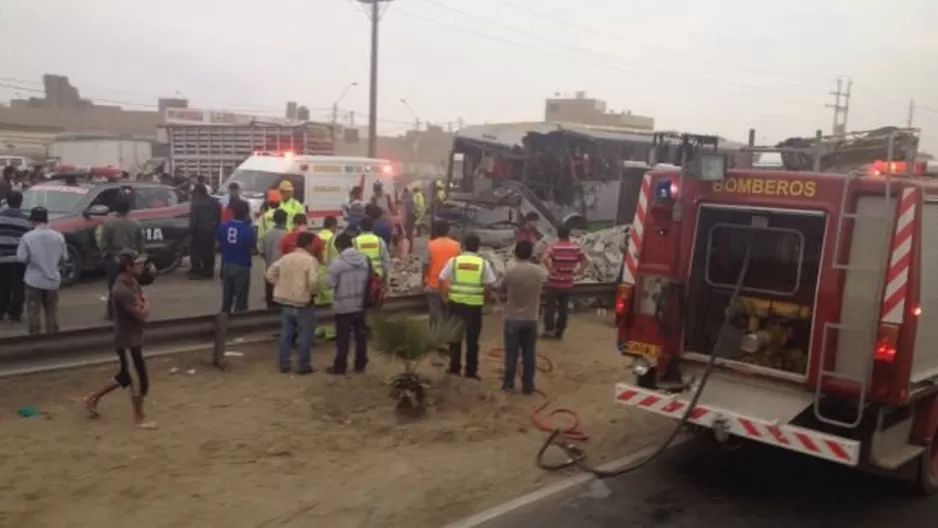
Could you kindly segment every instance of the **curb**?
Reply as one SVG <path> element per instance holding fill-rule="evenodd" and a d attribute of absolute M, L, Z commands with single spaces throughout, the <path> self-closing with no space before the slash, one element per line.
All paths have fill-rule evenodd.
<path fill-rule="evenodd" d="M 448 524 L 442 528 L 477 528 L 500 517 L 516 512 L 537 502 L 560 494 L 598 479 L 595 475 L 584 471 L 574 475 L 471 516 Z M 597 468 L 604 471 L 613 471 L 632 464 L 649 456 L 657 450 L 658 446 L 652 445 L 630 453 L 620 458 L 601 465 Z M 691 439 L 680 435 L 665 451 L 676 447 Z"/>
<path fill-rule="evenodd" d="M 0 379 L 27 375 L 53 372 L 109 364 L 117 361 L 117 357 L 112 354 L 102 353 L 102 355 L 89 359 L 76 360 L 29 367 L 14 368 L 0 371 Z M 157 348 L 144 354 L 144 358 L 153 358 L 203 350 L 212 349 L 215 345 L 211 341 L 206 343 L 194 344 L 171 348 Z M 275 339 L 269 336 L 250 336 L 243 338 L 238 338 L 230 341 L 225 345 L 231 347 L 267 342 Z"/>

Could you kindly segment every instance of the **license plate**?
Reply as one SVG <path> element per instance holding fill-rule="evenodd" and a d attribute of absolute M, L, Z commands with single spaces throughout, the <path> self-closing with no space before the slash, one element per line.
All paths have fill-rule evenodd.
<path fill-rule="evenodd" d="M 655 360 L 660 356 L 661 350 L 661 346 L 644 343 L 632 341 L 629 341 L 626 346 L 627 353 L 644 357 L 650 360 Z"/>

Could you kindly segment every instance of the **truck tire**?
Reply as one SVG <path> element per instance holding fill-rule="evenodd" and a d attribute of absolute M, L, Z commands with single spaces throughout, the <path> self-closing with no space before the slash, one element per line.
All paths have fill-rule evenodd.
<path fill-rule="evenodd" d="M 78 248 L 74 244 L 68 243 L 67 246 L 66 260 L 60 265 L 61 285 L 62 288 L 74 285 L 81 277 L 83 268 L 81 254 Z"/>
<path fill-rule="evenodd" d="M 938 493 L 938 439 L 934 433 L 933 436 L 926 449 L 919 457 L 917 461 L 916 475 L 914 485 L 914 491 L 918 494 L 924 496 L 929 496 Z"/>

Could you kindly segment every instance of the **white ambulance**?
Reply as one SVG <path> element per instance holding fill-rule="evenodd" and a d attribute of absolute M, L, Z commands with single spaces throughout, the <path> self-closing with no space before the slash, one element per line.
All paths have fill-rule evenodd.
<path fill-rule="evenodd" d="M 277 153 L 258 152 L 247 159 L 232 173 L 219 190 L 223 194 L 222 203 L 227 204 L 228 185 L 237 182 L 244 198 L 251 204 L 253 217 L 260 212 L 268 190 L 276 188 L 285 179 L 293 184 L 295 197 L 306 206 L 311 225 L 320 225 L 326 216 L 335 216 L 342 224 L 342 205 L 347 203 L 352 189 L 357 186 L 363 186 L 363 200 L 367 202 L 372 197 L 374 181 L 381 180 L 386 191 L 394 197 L 397 172 L 395 164 L 389 160 L 355 157 L 295 155 L 289 152 Z"/>

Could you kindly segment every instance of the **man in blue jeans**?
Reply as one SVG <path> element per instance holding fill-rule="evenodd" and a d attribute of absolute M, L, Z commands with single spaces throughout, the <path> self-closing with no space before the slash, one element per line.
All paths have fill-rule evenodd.
<path fill-rule="evenodd" d="M 281 374 L 291 372 L 291 350 L 294 337 L 298 340 L 298 363 L 296 373 L 301 375 L 313 373 L 310 358 L 315 336 L 315 323 L 314 302 L 318 292 L 319 264 L 313 253 L 315 234 L 304 230 L 297 235 L 297 248 L 289 254 L 283 256 L 267 269 L 266 278 L 274 286 L 273 299 L 282 308 L 281 331 L 278 352 L 279 367 Z"/>
<path fill-rule="evenodd" d="M 533 244 L 527 240 L 517 242 L 514 251 L 515 261 L 507 268 L 502 279 L 496 288 L 496 292 L 505 298 L 504 311 L 504 342 L 505 356 L 503 390 L 512 391 L 515 387 L 516 367 L 520 357 L 522 368 L 521 376 L 522 392 L 531 395 L 535 389 L 534 383 L 536 356 L 535 346 L 538 332 L 538 315 L 543 287 L 548 278 L 547 270 L 533 262 Z"/>
<path fill-rule="evenodd" d="M 221 312 L 227 313 L 247 311 L 253 254 L 257 241 L 256 232 L 249 222 L 250 208 L 246 201 L 234 201 L 231 206 L 234 218 L 223 223 L 218 227 L 217 238 L 221 251 L 223 294 Z"/>

